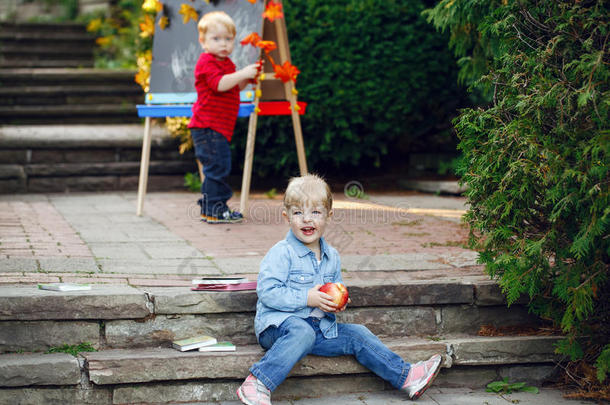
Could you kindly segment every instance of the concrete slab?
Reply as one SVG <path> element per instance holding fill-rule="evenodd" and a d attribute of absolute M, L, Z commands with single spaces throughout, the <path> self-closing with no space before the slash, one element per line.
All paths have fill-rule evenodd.
<path fill-rule="evenodd" d="M 28 272 L 37 272 L 39 269 L 39 264 L 37 259 L 33 257 L 0 257 L 0 271 L 7 272 L 13 272 L 17 273 Z"/>
<path fill-rule="evenodd" d="M 48 258 L 41 258 L 38 260 L 40 268 L 40 271 L 49 272 L 79 273 L 98 273 L 99 269 L 95 259 L 91 258 L 71 257 L 66 257 L 52 258 L 46 257 Z"/>
<path fill-rule="evenodd" d="M 79 383 L 81 375 L 78 361 L 76 357 L 65 353 L 52 353 L 50 354 L 8 354 L 0 356 L 0 386 L 5 387 L 12 387 L 36 385 L 74 385 Z"/>
<path fill-rule="evenodd" d="M 379 255 L 342 255 L 341 260 L 342 268 L 351 271 L 374 271 L 399 270 L 412 270 L 416 271 L 423 270 L 433 270 L 450 268 L 452 266 L 440 262 L 441 255 L 428 254 L 424 253 L 415 253 L 417 254 Z"/>
<path fill-rule="evenodd" d="M 104 147 L 141 147 L 143 135 L 143 128 L 141 124 L 122 125 L 118 124 L 114 125 L 66 125 L 0 126 L 0 147 L 21 148 L 33 147 L 38 148 L 50 146 L 71 148 L 87 146 Z M 152 126 L 152 142 L 154 146 L 172 139 L 164 127 L 158 126 Z M 83 133 L 89 134 L 83 138 Z"/>
<path fill-rule="evenodd" d="M 158 349 L 106 350 L 102 352 L 81 353 L 87 359 L 90 379 L 93 383 L 100 385 L 134 383 L 174 380 L 205 379 L 225 379 L 230 378 L 239 379 L 247 376 L 249 367 L 261 358 L 264 352 L 258 345 L 239 346 L 236 352 L 180 352 L 173 349 Z M 292 369 L 290 376 L 309 376 L 355 374 L 368 373 L 368 370 L 361 365 L 351 356 L 345 356 L 329 358 L 314 356 L 307 356 Z M 385 340 L 384 342 L 396 353 L 411 362 L 426 359 L 436 353 L 446 353 L 446 344 L 415 339 L 405 341 Z"/>
<path fill-rule="evenodd" d="M 108 286 L 104 285 L 94 285 L 91 290 L 65 292 L 42 290 L 34 286 L 0 286 L 0 320 L 74 320 L 91 319 L 95 320 L 110 319 L 132 319 L 143 318 L 150 315 L 145 294 L 141 291 L 125 285 Z"/>
<path fill-rule="evenodd" d="M 73 345 L 89 342 L 96 348 L 100 348 L 100 327 L 99 322 L 79 321 L 68 322 L 46 321 L 2 321 L 0 329 L 0 353 L 24 351 L 45 351 L 53 347 L 58 347 L 66 344 Z"/>
<path fill-rule="evenodd" d="M 158 259 L 146 258 L 146 260 L 139 259 L 115 258 L 105 259 L 101 258 L 96 261 L 104 273 L 117 273 L 139 275 L 137 274 L 148 275 L 161 275 L 165 274 L 201 276 L 222 274 L 218 269 L 214 262 L 205 258 L 184 260 L 186 259 Z"/>

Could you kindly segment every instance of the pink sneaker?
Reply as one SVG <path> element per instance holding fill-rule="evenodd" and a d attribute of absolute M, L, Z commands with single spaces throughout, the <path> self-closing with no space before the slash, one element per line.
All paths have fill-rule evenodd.
<path fill-rule="evenodd" d="M 426 361 L 421 361 L 412 365 L 406 380 L 401 389 L 401 390 L 406 392 L 411 400 L 415 400 L 419 398 L 432 383 L 440 370 L 440 365 L 442 361 L 442 358 L 438 353 Z"/>
<path fill-rule="evenodd" d="M 251 373 L 242 384 L 237 391 L 238 398 L 246 405 L 271 405 L 270 398 L 270 390 L 254 376 Z"/>

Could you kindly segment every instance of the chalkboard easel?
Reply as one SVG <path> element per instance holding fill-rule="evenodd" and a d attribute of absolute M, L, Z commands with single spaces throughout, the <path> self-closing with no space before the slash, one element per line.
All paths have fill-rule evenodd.
<path fill-rule="evenodd" d="M 138 105 L 138 115 L 145 118 L 144 137 L 143 141 L 136 214 L 141 217 L 147 187 L 151 142 L 151 117 L 191 117 L 191 104 L 197 100 L 194 85 L 194 67 L 202 49 L 198 42 L 197 21 L 193 20 L 183 23 L 180 9 L 183 4 L 192 4 L 200 17 L 206 13 L 215 10 L 222 10 L 231 16 L 237 25 L 236 42 L 253 32 L 257 32 L 265 40 L 275 41 L 278 48 L 271 53 L 274 60 L 282 64 L 290 59 L 286 26 L 283 17 L 272 22 L 262 18 L 262 13 L 269 0 L 258 0 L 254 4 L 243 0 L 223 0 L 193 3 L 183 0 L 162 0 L 164 13 L 158 13 L 156 23 L 164 16 L 169 18 L 171 24 L 164 29 L 156 28 L 153 40 L 153 58 L 151 66 L 150 91 L 146 94 L 145 105 Z M 306 103 L 298 102 L 292 81 L 285 83 L 275 77 L 272 67 L 267 62 L 264 69 L 264 80 L 259 80 L 255 90 L 241 91 L 241 101 L 238 117 L 249 117 L 249 122 L 240 203 L 240 212 L 246 213 L 250 187 L 257 121 L 258 115 L 291 115 L 294 130 L 300 173 L 307 174 L 306 158 L 299 115 L 305 113 Z M 252 47 L 236 44 L 231 58 L 239 69 L 258 60 L 260 51 Z M 273 0 L 277 3 L 282 4 L 281 0 Z"/>

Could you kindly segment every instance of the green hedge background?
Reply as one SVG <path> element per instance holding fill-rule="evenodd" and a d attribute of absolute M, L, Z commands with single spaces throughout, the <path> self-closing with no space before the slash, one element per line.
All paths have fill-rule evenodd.
<path fill-rule="evenodd" d="M 297 83 L 300 100 L 308 102 L 306 114 L 301 119 L 307 155 L 309 170 L 327 175 L 384 173 L 390 170 L 405 169 L 410 151 L 455 152 L 457 143 L 450 121 L 456 116 L 458 107 L 465 106 L 468 98 L 465 90 L 458 85 L 456 59 L 448 48 L 448 35 L 436 31 L 420 14 L 423 10 L 434 5 L 434 1 L 410 0 L 309 0 L 285 2 L 285 15 L 293 63 L 301 70 Z M 291 118 L 285 117 L 259 117 L 254 164 L 255 176 L 287 176 L 299 174 Z M 247 132 L 247 120 L 239 120 L 233 142 L 235 175 L 241 173 Z"/>

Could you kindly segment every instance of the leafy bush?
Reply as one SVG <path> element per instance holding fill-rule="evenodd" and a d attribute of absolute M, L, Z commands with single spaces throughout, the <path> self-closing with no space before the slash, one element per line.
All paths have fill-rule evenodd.
<path fill-rule="evenodd" d="M 608 126 L 609 89 L 607 8 L 604 0 L 527 0 L 513 1 L 475 0 L 444 0 L 426 14 L 437 27 L 451 30 L 456 52 L 461 56 L 479 60 L 476 65 L 489 67 L 478 83 L 493 90 L 493 103 L 486 108 L 466 109 L 455 122 L 463 154 L 462 179 L 469 187 L 467 195 L 470 206 L 466 218 L 471 227 L 471 245 L 481 250 L 480 258 L 490 275 L 497 278 L 510 304 L 523 294 L 529 294 L 531 311 L 559 324 L 567 337 L 557 346 L 557 351 L 576 359 L 594 350 L 599 381 L 604 381 L 610 362 L 609 253 L 610 194 L 610 134 Z M 463 64 L 462 74 L 474 81 L 479 72 Z M 460 39 L 455 35 L 467 25 L 474 35 Z M 480 38 L 480 44 L 472 45 L 471 38 Z M 476 48 L 489 51 L 474 55 Z"/>
<path fill-rule="evenodd" d="M 331 2 L 319 0 L 286 3 L 285 11 L 292 61 L 301 71 L 297 83 L 299 99 L 309 103 L 302 123 L 309 168 L 315 171 L 369 169 L 389 166 L 392 158 L 405 160 L 406 153 L 417 147 L 438 148 L 447 147 L 454 152 L 457 142 L 449 121 L 457 114 L 456 108 L 466 104 L 466 94 L 456 83 L 457 71 L 454 58 L 447 49 L 447 36 L 436 32 L 420 15 L 426 2 L 422 0 L 339 0 Z M 296 174 L 298 166 L 290 117 L 260 117 L 254 166 L 260 176 L 275 172 L 283 175 Z M 246 141 L 246 124 L 241 120 L 233 142 L 242 157 Z"/>
<path fill-rule="evenodd" d="M 101 11 L 79 17 L 88 24 L 87 29 L 97 36 L 96 42 L 98 46 L 96 49 L 95 62 L 96 67 L 116 69 L 121 68 L 136 68 L 137 56 L 152 48 L 152 36 L 141 33 L 140 26 L 144 21 L 145 13 L 142 9 L 142 0 L 119 0 L 111 7 L 110 12 Z"/>

